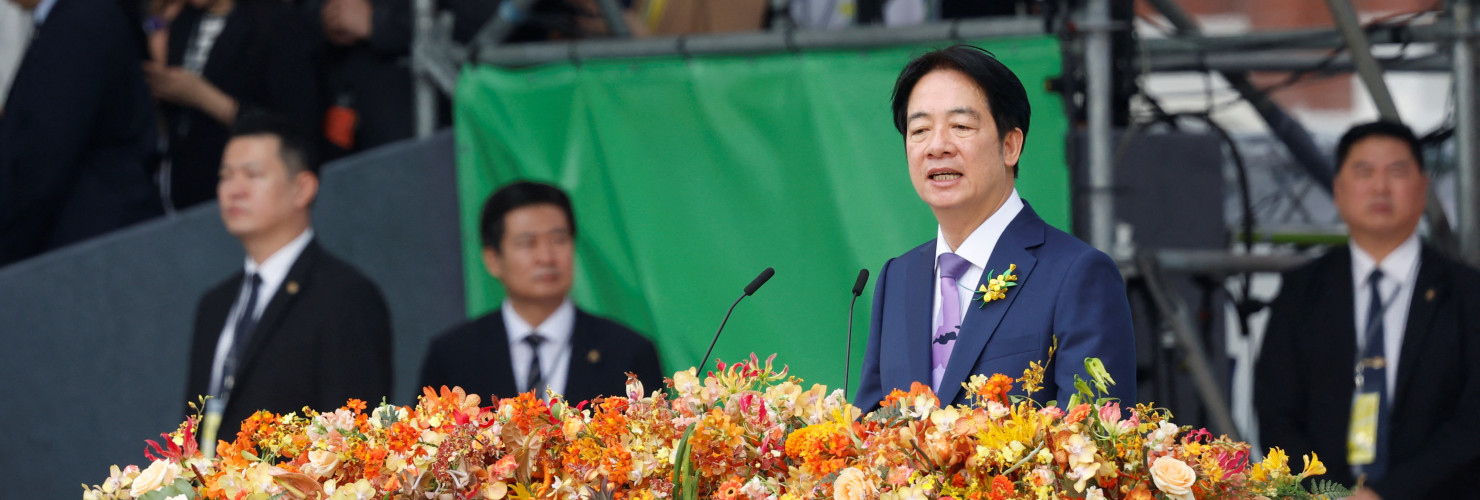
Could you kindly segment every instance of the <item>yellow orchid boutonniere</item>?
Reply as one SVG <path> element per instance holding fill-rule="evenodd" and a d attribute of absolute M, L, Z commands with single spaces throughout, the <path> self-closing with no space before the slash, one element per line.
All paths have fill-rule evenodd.
<path fill-rule="evenodd" d="M 1007 289 L 1018 285 L 1018 276 L 1012 273 L 1016 270 L 1015 264 L 1010 264 L 1009 269 L 993 278 L 989 280 L 988 284 L 980 286 L 973 296 L 973 301 L 980 301 L 979 307 L 984 308 L 987 303 L 1005 298 Z M 993 275 L 995 271 L 988 271 L 988 275 Z"/>

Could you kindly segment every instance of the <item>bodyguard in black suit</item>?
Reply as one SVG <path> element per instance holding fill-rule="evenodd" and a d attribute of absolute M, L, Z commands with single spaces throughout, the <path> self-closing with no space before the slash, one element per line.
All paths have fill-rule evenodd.
<path fill-rule="evenodd" d="M 228 230 L 242 242 L 247 254 L 245 268 L 206 293 L 198 306 L 186 396 L 211 395 L 207 412 L 221 415 L 220 430 L 213 435 L 226 442 L 234 439 L 240 423 L 258 409 L 282 413 L 299 411 L 305 406 L 324 411 L 342 406 L 350 397 L 373 403 L 390 394 L 392 379 L 391 336 L 388 310 L 379 289 L 368 278 L 318 245 L 311 230 L 309 208 L 317 192 L 317 178 L 304 154 L 306 141 L 281 122 L 267 118 L 243 117 L 224 153 L 219 187 L 222 217 Z M 203 428 L 203 446 L 215 444 Z"/>
<path fill-rule="evenodd" d="M 169 26 L 168 66 L 152 63 L 145 67 L 154 95 L 161 100 L 168 141 L 170 197 L 175 207 L 182 208 L 210 200 L 216 196 L 216 171 L 235 119 L 247 113 L 269 112 L 285 117 L 307 133 L 317 134 L 322 126 L 319 68 L 314 58 L 313 37 L 294 10 L 278 0 L 191 0 Z M 202 67 L 193 67 L 201 61 L 190 54 L 198 48 L 207 48 Z"/>
<path fill-rule="evenodd" d="M 109 0 L 11 0 L 22 7 L 33 10 L 37 25 L 0 114 L 0 266 L 158 215 L 162 207 L 150 177 L 149 162 L 155 143 L 153 108 L 139 66 L 144 56 L 142 41 L 130 31 L 138 28 L 129 22 L 116 1 Z"/>
<path fill-rule="evenodd" d="M 1315 261 L 1284 276 L 1280 297 L 1275 301 L 1256 370 L 1255 395 L 1263 447 L 1283 447 L 1292 458 L 1314 452 L 1327 466 L 1326 478 L 1351 486 L 1363 475 L 1366 487 L 1356 492 L 1356 499 L 1474 498 L 1474 474 L 1480 470 L 1480 435 L 1474 432 L 1473 421 L 1480 412 L 1480 273 L 1421 244 L 1415 231 L 1425 205 L 1427 184 L 1415 136 L 1403 125 L 1379 122 L 1355 127 L 1342 138 L 1337 152 L 1339 168 L 1332 190 L 1338 210 L 1351 231 L 1351 246 L 1336 247 Z M 1366 412 L 1359 401 L 1378 403 Z"/>
<path fill-rule="evenodd" d="M 569 197 L 556 186 L 530 182 L 515 182 L 496 191 L 485 204 L 481 217 L 484 263 L 489 272 L 503 283 L 508 296 L 500 309 L 435 337 L 422 365 L 421 387 L 460 386 L 470 394 L 510 397 L 532 390 L 543 396 L 548 389 L 572 402 L 625 394 L 626 372 L 635 373 L 648 391 L 662 387 L 663 377 L 656 349 L 650 341 L 622 325 L 578 310 L 567 297 L 572 285 L 575 225 Z"/>

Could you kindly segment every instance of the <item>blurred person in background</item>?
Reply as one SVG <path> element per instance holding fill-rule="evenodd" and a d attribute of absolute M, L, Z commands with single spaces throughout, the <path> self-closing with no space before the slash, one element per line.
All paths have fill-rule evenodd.
<path fill-rule="evenodd" d="M 1473 474 L 1480 469 L 1480 437 L 1470 430 L 1473 415 L 1480 413 L 1480 282 L 1480 271 L 1448 258 L 1421 242 L 1417 229 L 1427 201 L 1428 184 L 1418 140 L 1407 126 L 1386 121 L 1353 126 L 1338 142 L 1332 199 L 1350 234 L 1350 245 L 1332 248 L 1315 261 L 1283 275 L 1280 293 L 1273 305 L 1255 369 L 1255 398 L 1262 447 L 1281 447 L 1292 457 L 1315 453 L 1326 464 L 1327 474 L 1319 477 L 1346 485 L 1361 484 L 1353 499 L 1474 498 Z"/>
<path fill-rule="evenodd" d="M 634 373 L 647 390 L 663 387 L 663 374 L 656 348 L 650 340 L 619 323 L 589 313 L 575 306 L 569 297 L 574 278 L 576 224 L 569 196 L 557 186 L 520 180 L 497 189 L 486 201 L 479 221 L 485 269 L 502 284 L 507 294 L 501 308 L 435 336 L 423 360 L 420 387 L 460 386 L 469 394 L 509 397 L 532 391 L 544 400 L 549 390 L 573 403 L 603 396 L 625 396 L 626 373 Z"/>
<path fill-rule="evenodd" d="M 267 111 L 287 118 L 305 130 L 318 130 L 322 119 L 318 67 L 313 57 L 312 37 L 290 7 L 279 0 L 189 0 L 168 27 L 166 62 L 150 61 L 144 68 L 153 96 L 161 102 L 165 132 L 165 194 L 175 208 L 184 208 L 216 198 L 217 168 L 232 125 L 244 112 Z"/>
<path fill-rule="evenodd" d="M 272 115 L 248 114 L 240 119 L 219 163 L 220 215 L 227 232 L 240 241 L 246 255 L 241 269 L 203 295 L 197 308 L 187 383 L 187 399 L 209 394 L 201 435 L 203 449 L 213 449 L 216 439 L 233 440 L 242 421 L 259 409 L 285 414 L 305 407 L 335 408 L 354 397 L 370 403 L 390 395 L 392 376 L 392 338 L 388 308 L 378 287 L 362 273 L 320 246 L 312 226 L 311 208 L 320 184 L 311 152 L 311 134 L 298 130 L 292 122 Z"/>
<path fill-rule="evenodd" d="M 413 18 L 411 0 L 299 0 L 292 3 L 311 28 L 324 57 L 324 106 L 323 139 L 326 161 L 411 137 L 415 134 L 413 86 L 410 64 Z M 526 20 L 504 41 L 511 42 L 580 38 L 591 30 L 590 19 L 601 20 L 593 0 L 546 0 L 534 3 Z M 454 41 L 465 44 L 472 40 L 479 29 L 492 19 L 500 5 L 500 1 L 438 0 L 438 7 L 454 15 Z M 439 127 L 450 123 L 450 107 L 446 99 L 438 99 Z"/>
<path fill-rule="evenodd" d="M 324 118 L 323 137 L 328 158 L 338 157 L 410 137 L 414 134 L 413 91 L 410 69 L 410 54 L 412 34 L 411 0 L 323 0 L 312 2 L 319 4 L 315 20 L 319 25 L 318 35 L 324 47 L 325 61 L 325 103 L 329 108 Z"/>
<path fill-rule="evenodd" d="M 159 215 L 161 208 L 148 172 L 155 145 L 154 115 L 139 64 L 146 54 L 139 26 L 116 0 L 10 0 L 30 13 L 35 29 L 11 84 L 0 119 L 0 266 Z"/>

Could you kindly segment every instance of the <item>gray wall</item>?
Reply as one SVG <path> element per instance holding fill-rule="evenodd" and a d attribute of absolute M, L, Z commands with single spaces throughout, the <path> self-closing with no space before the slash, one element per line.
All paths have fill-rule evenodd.
<path fill-rule="evenodd" d="M 241 246 L 223 230 L 214 202 L 167 218 L 152 221 L 0 269 L 0 398 L 0 469 L 9 478 L 24 478 L 25 498 L 79 498 L 81 483 L 96 484 L 107 477 L 109 464 L 146 464 L 143 441 L 175 428 L 183 418 L 184 383 L 194 310 L 201 293 L 242 266 Z M 452 133 L 445 132 L 426 141 L 395 144 L 327 165 L 315 212 L 315 229 L 324 246 L 363 271 L 380 286 L 390 306 L 395 337 L 395 403 L 412 403 L 420 360 L 430 337 L 465 318 Z"/>

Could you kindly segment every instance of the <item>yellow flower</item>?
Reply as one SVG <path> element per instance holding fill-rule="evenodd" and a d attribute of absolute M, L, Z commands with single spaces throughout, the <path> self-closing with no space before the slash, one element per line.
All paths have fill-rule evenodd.
<path fill-rule="evenodd" d="M 1042 385 L 1046 368 L 1036 361 L 1031 361 L 1029 368 L 1024 369 L 1023 376 L 1017 380 L 1021 382 L 1024 392 L 1030 395 L 1042 389 Z"/>
<path fill-rule="evenodd" d="M 1313 476 L 1325 474 L 1326 473 L 1326 469 L 1323 463 L 1319 461 L 1318 457 L 1313 451 L 1311 454 L 1303 457 L 1305 464 L 1304 469 L 1300 476 L 1303 479 Z"/>
<path fill-rule="evenodd" d="M 1271 476 L 1276 477 L 1289 473 L 1288 462 L 1288 458 L 1284 451 L 1280 448 L 1274 446 L 1269 452 L 1261 464 L 1262 468 Z"/>

